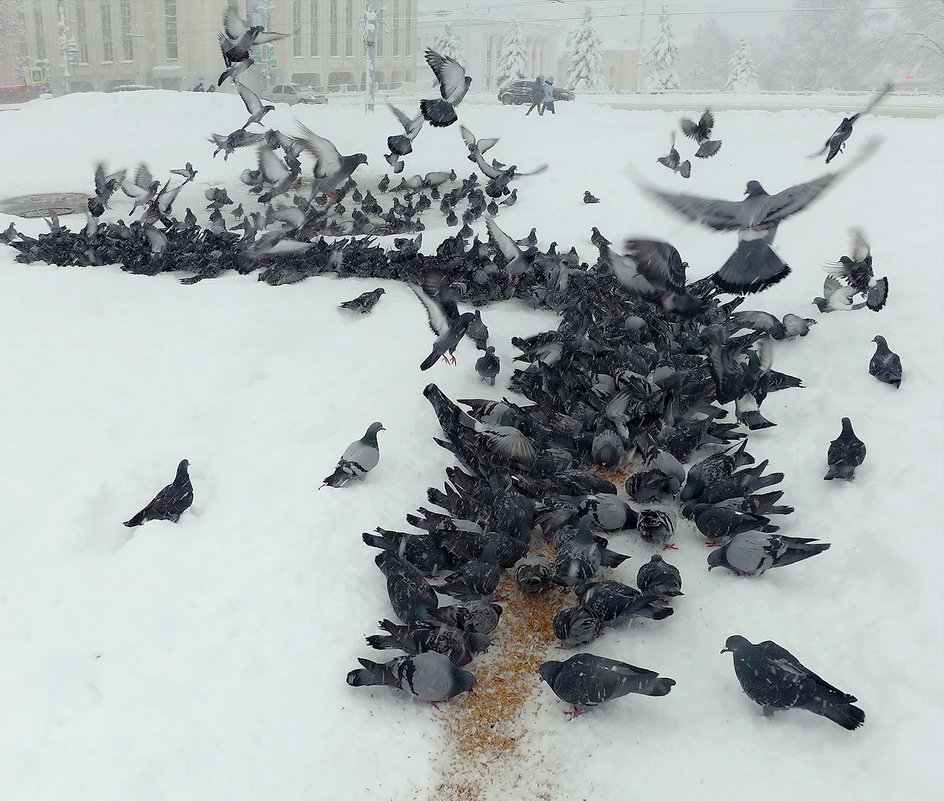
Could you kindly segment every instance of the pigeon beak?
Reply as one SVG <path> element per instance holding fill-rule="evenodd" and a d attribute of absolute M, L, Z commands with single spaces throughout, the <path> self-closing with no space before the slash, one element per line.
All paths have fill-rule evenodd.
<path fill-rule="evenodd" d="M 720 651 L 720 654 L 725 654 L 723 653 L 731 652 L 731 649 L 730 649 L 726 647 Z"/>

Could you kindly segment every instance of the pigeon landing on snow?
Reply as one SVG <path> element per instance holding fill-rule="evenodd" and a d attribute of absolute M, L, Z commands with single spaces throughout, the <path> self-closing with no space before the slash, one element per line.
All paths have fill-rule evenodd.
<path fill-rule="evenodd" d="M 467 94 L 472 79 L 465 74 L 465 69 L 451 57 L 441 55 L 431 49 L 425 51 L 425 60 L 434 73 L 439 83 L 441 99 L 420 100 L 421 116 L 434 127 L 447 127 L 458 120 L 455 109 Z"/>
<path fill-rule="evenodd" d="M 179 463 L 176 475 L 173 481 L 162 489 L 147 506 L 123 524 L 127 527 L 134 527 L 150 520 L 169 520 L 176 523 L 183 512 L 193 504 L 193 490 L 188 472 L 189 462 L 185 458 Z"/>
<path fill-rule="evenodd" d="M 866 445 L 856 437 L 849 418 L 845 416 L 842 420 L 842 429 L 840 435 L 830 443 L 827 455 L 828 470 L 824 480 L 831 480 L 838 478 L 850 480 L 854 478 L 856 468 L 863 463 L 866 455 Z"/>
<path fill-rule="evenodd" d="M 902 364 L 899 356 L 890 350 L 884 337 L 878 334 L 872 341 L 877 345 L 875 353 L 869 362 L 869 373 L 883 383 L 891 384 L 897 389 L 900 385 L 902 378 Z"/>
<path fill-rule="evenodd" d="M 722 141 L 709 139 L 714 125 L 714 118 L 711 110 L 706 110 L 701 116 L 697 124 L 684 117 L 680 122 L 681 130 L 685 136 L 692 139 L 698 143 L 699 147 L 695 155 L 698 158 L 707 158 L 716 154 L 720 149 Z"/>
<path fill-rule="evenodd" d="M 875 279 L 870 248 L 862 230 L 854 227 L 851 231 L 851 256 L 841 256 L 838 262 L 826 267 L 830 274 L 841 279 L 866 299 L 865 305 L 872 311 L 881 311 L 887 300 L 889 287 L 887 277 Z"/>
<path fill-rule="evenodd" d="M 580 653 L 563 662 L 551 661 L 542 664 L 538 671 L 541 677 L 558 697 L 573 706 L 572 717 L 583 713 L 586 709 L 632 693 L 654 696 L 667 695 L 676 682 L 672 679 L 658 676 L 656 672 L 634 666 L 630 664 L 585 653 Z"/>
<path fill-rule="evenodd" d="M 858 699 L 837 689 L 800 663 L 791 653 L 772 641 L 765 641 L 755 645 L 739 634 L 728 638 L 721 653 L 732 652 L 735 672 L 745 694 L 756 703 L 763 707 L 764 714 L 768 716 L 779 710 L 794 708 L 804 709 L 829 719 L 848 730 L 854 730 L 864 723 L 865 713 L 853 704 Z"/>
<path fill-rule="evenodd" d="M 850 311 L 865 307 L 865 303 L 853 304 L 853 299 L 857 293 L 856 289 L 851 286 L 843 286 L 835 275 L 828 275 L 824 281 L 823 297 L 815 297 L 812 301 L 822 314 L 840 310 Z"/>
<path fill-rule="evenodd" d="M 827 165 L 839 152 L 844 151 L 844 145 L 851 135 L 854 123 L 862 116 L 870 113 L 874 107 L 890 93 L 894 87 L 893 83 L 889 82 L 874 96 L 864 110 L 844 119 L 818 152 L 813 154 L 808 158 L 817 158 L 827 152 L 826 161 Z"/>
<path fill-rule="evenodd" d="M 425 308 L 430 328 L 437 336 L 430 354 L 420 365 L 421 370 L 429 370 L 441 357 L 455 365 L 455 350 L 476 316 L 471 312 L 459 313 L 455 303 L 448 294 L 440 293 L 433 297 L 414 287 L 414 292 Z"/>
<path fill-rule="evenodd" d="M 373 422 L 362 438 L 351 443 L 342 455 L 333 474 L 325 478 L 321 486 L 342 487 L 352 478 L 361 478 L 379 463 L 379 450 L 377 438 L 377 433 L 381 430 L 385 430 L 381 422 Z"/>

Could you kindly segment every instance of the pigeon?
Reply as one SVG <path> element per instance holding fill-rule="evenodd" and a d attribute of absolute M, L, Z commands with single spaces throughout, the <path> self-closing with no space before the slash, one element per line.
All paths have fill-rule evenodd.
<path fill-rule="evenodd" d="M 383 550 L 374 557 L 375 564 L 385 574 L 388 595 L 393 611 L 402 622 L 409 624 L 425 618 L 438 608 L 438 596 L 417 568 L 401 559 L 391 551 Z"/>
<path fill-rule="evenodd" d="M 894 87 L 893 82 L 888 82 L 882 88 L 870 101 L 864 110 L 849 117 L 844 118 L 837 128 L 826 141 L 821 149 L 807 158 L 817 158 L 825 152 L 827 165 L 836 155 L 844 150 L 845 143 L 851 135 L 854 123 L 862 116 L 870 113 L 874 107 L 890 93 Z"/>
<path fill-rule="evenodd" d="M 586 204 L 595 204 L 600 202 L 599 198 L 594 196 L 589 190 L 584 192 L 583 201 Z"/>
<path fill-rule="evenodd" d="M 460 341 L 475 318 L 472 312 L 459 313 L 454 301 L 447 297 L 445 303 L 438 297 L 432 297 L 416 287 L 412 287 L 414 293 L 425 308 L 430 328 L 437 336 L 430 354 L 420 365 L 421 370 L 429 370 L 441 357 L 455 365 L 454 353 Z"/>
<path fill-rule="evenodd" d="M 751 531 L 760 531 L 770 533 L 778 530 L 778 526 L 771 526 L 769 518 L 748 512 L 719 503 L 720 504 L 695 504 L 691 510 L 691 514 L 699 531 L 710 544 L 725 543 L 738 534 Z"/>
<path fill-rule="evenodd" d="M 362 533 L 362 540 L 367 545 L 392 552 L 401 559 L 425 573 L 437 573 L 443 570 L 452 570 L 458 566 L 455 556 L 446 550 L 435 536 L 430 534 L 424 535 L 415 533 L 397 532 L 377 527 L 375 530 L 378 534 Z"/>
<path fill-rule="evenodd" d="M 501 578 L 501 571 L 495 542 L 489 542 L 479 558 L 471 559 L 455 571 L 445 576 L 442 584 L 436 585 L 435 591 L 462 599 L 479 598 L 492 595 L 497 588 Z"/>
<path fill-rule="evenodd" d="M 412 119 L 398 108 L 388 103 L 388 107 L 404 128 L 404 133 L 387 137 L 387 146 L 391 153 L 384 158 L 396 170 L 400 157 L 413 153 L 412 142 L 418 134 L 422 127 L 424 119 L 421 113 Z"/>
<path fill-rule="evenodd" d="M 321 486 L 342 487 L 352 478 L 361 478 L 379 463 L 379 450 L 377 438 L 377 432 L 385 430 L 381 422 L 374 422 L 369 427 L 362 438 L 351 443 L 342 455 L 333 474 L 325 478 Z"/>
<path fill-rule="evenodd" d="M 876 351 L 869 362 L 869 373 L 883 383 L 891 384 L 897 389 L 900 385 L 902 378 L 902 366 L 900 357 L 889 349 L 885 337 L 878 335 L 871 341 L 877 344 Z"/>
<path fill-rule="evenodd" d="M 385 288 L 378 288 L 372 291 L 365 292 L 353 299 L 340 304 L 339 308 L 357 311 L 361 314 L 369 314 L 385 292 Z"/>
<path fill-rule="evenodd" d="M 549 560 L 543 556 L 532 556 L 519 559 L 514 566 L 514 578 L 517 585 L 523 592 L 530 594 L 540 593 L 548 589 L 551 584 L 551 572 Z"/>
<path fill-rule="evenodd" d="M 467 158 L 471 161 L 475 162 L 476 158 L 475 154 L 482 155 L 497 144 L 500 138 L 492 138 L 476 139 L 474 134 L 470 130 L 464 126 L 460 125 L 460 132 L 464 142 L 468 149 L 470 154 Z"/>
<path fill-rule="evenodd" d="M 478 359 L 475 364 L 475 369 L 484 383 L 494 386 L 496 378 L 500 370 L 500 362 L 499 358 L 495 353 L 495 347 L 488 345 L 485 354 Z"/>
<path fill-rule="evenodd" d="M 503 608 L 498 604 L 476 599 L 470 599 L 454 604 L 440 607 L 428 613 L 429 617 L 460 629 L 466 632 L 473 633 L 489 634 L 497 627 Z"/>
<path fill-rule="evenodd" d="M 853 304 L 853 299 L 857 292 L 853 286 L 843 286 L 835 275 L 830 274 L 825 278 L 823 290 L 823 297 L 817 297 L 812 300 L 821 313 L 828 313 L 839 310 L 856 310 L 863 307 L 866 303 Z"/>
<path fill-rule="evenodd" d="M 250 89 L 241 83 L 237 81 L 237 86 L 238 92 L 245 105 L 250 117 L 244 125 L 243 130 L 253 123 L 262 125 L 261 119 L 269 112 L 275 110 L 274 105 L 264 105 L 258 96 Z"/>
<path fill-rule="evenodd" d="M 560 640 L 562 648 L 575 648 L 588 643 L 601 634 L 603 622 L 591 611 L 581 605 L 565 608 L 556 614 L 552 620 L 552 629 L 556 637 Z"/>
<path fill-rule="evenodd" d="M 123 169 L 106 175 L 104 163 L 97 163 L 95 170 L 94 178 L 95 190 L 95 196 L 88 200 L 89 213 L 96 218 L 101 216 L 107 207 L 108 202 L 115 191 L 122 187 L 127 171 Z"/>
<path fill-rule="evenodd" d="M 699 143 L 699 147 L 695 155 L 698 158 L 706 158 L 715 155 L 720 149 L 722 142 L 718 140 L 710 140 L 711 132 L 714 125 L 714 117 L 710 110 L 706 110 L 701 116 L 697 124 L 684 117 L 680 122 L 682 131 L 685 136 Z"/>
<path fill-rule="evenodd" d="M 725 545 L 711 552 L 708 557 L 709 571 L 716 567 L 724 567 L 740 575 L 761 575 L 769 569 L 786 566 L 822 553 L 830 547 L 830 543 L 816 541 L 812 538 L 801 538 L 789 537 L 773 533 L 764 533 L 752 531 L 737 534 Z"/>
<path fill-rule="evenodd" d="M 746 198 L 741 201 L 718 200 L 691 195 L 671 193 L 644 186 L 644 191 L 674 210 L 680 215 L 718 231 L 738 231 L 739 243 L 734 253 L 712 277 L 713 282 L 727 293 L 742 294 L 760 291 L 780 281 L 789 274 L 790 269 L 770 247 L 780 223 L 809 206 L 814 201 L 842 175 L 841 170 L 804 183 L 795 185 L 770 195 L 757 180 L 748 181 L 745 192 Z M 874 143 L 861 158 L 870 154 L 875 148 Z"/>
<path fill-rule="evenodd" d="M 581 714 L 589 708 L 631 693 L 654 696 L 665 696 L 676 683 L 673 679 L 658 676 L 656 672 L 634 666 L 630 664 L 586 653 L 578 653 L 564 662 L 554 661 L 546 662 L 539 667 L 539 674 L 557 696 L 574 707 L 571 718 Z"/>
<path fill-rule="evenodd" d="M 684 178 L 689 178 L 691 173 L 691 165 L 689 160 L 681 161 L 680 156 L 675 146 L 675 132 L 673 131 L 670 137 L 670 152 L 665 156 L 657 158 L 658 162 L 675 172 L 679 173 Z"/>
<path fill-rule="evenodd" d="M 135 527 L 150 520 L 169 520 L 175 523 L 179 521 L 181 514 L 193 504 L 193 489 L 188 473 L 189 461 L 185 459 L 178 464 L 176 475 L 172 482 L 160 490 L 149 504 L 123 524 L 128 527 Z"/>
<path fill-rule="evenodd" d="M 420 100 L 420 110 L 423 118 L 434 127 L 447 127 L 458 120 L 455 108 L 462 101 L 469 89 L 472 79 L 465 74 L 465 69 L 451 57 L 443 56 L 431 49 L 426 49 L 424 58 L 438 80 L 442 99 Z"/>
<path fill-rule="evenodd" d="M 656 598 L 655 594 L 643 593 L 633 587 L 614 580 L 584 582 L 575 588 L 575 593 L 581 605 L 590 612 L 603 623 L 616 623 L 638 617 L 661 620 L 672 615 L 674 611 L 652 603 Z"/>
<path fill-rule="evenodd" d="M 219 152 L 224 151 L 224 161 L 228 160 L 228 156 L 233 153 L 240 147 L 252 146 L 265 141 L 265 134 L 250 133 L 241 127 L 227 136 L 223 136 L 215 133 L 207 140 L 216 145 L 216 149 L 213 154 L 214 158 Z"/>
<path fill-rule="evenodd" d="M 649 543 L 662 543 L 663 549 L 670 549 L 675 548 L 668 543 L 674 534 L 675 522 L 673 517 L 669 512 L 650 508 L 646 508 L 639 512 L 636 526 L 642 539 Z"/>
<path fill-rule="evenodd" d="M 489 335 L 489 330 L 482 319 L 480 310 L 476 309 L 474 312 L 475 319 L 471 322 L 467 329 L 466 335 L 474 341 L 477 349 L 484 351 L 487 347 Z"/>
<path fill-rule="evenodd" d="M 132 215 L 138 206 L 146 206 L 156 197 L 161 182 L 154 180 L 147 165 L 141 163 L 136 170 L 133 180 L 124 179 L 120 186 L 125 195 L 134 198 L 134 203 L 130 212 Z"/>
<path fill-rule="evenodd" d="M 462 693 L 471 691 L 476 683 L 476 678 L 471 672 L 458 668 L 445 655 L 433 651 L 399 657 L 382 664 L 375 663 L 365 659 L 357 659 L 363 668 L 348 672 L 346 680 L 350 686 L 389 685 L 412 695 L 418 700 L 435 703 L 448 700 Z"/>
<path fill-rule="evenodd" d="M 346 181 L 359 166 L 367 163 L 367 156 L 361 152 L 343 157 L 334 145 L 328 140 L 316 134 L 303 124 L 299 123 L 302 135 L 296 140 L 303 149 L 311 153 L 316 159 L 311 197 L 319 193 L 330 196 L 334 189 Z"/>
<path fill-rule="evenodd" d="M 754 645 L 741 635 L 734 635 L 727 638 L 722 654 L 728 652 L 733 654 L 735 673 L 746 695 L 763 708 L 765 716 L 772 715 L 775 711 L 792 708 L 801 708 L 827 718 L 848 730 L 853 730 L 864 724 L 865 712 L 852 704 L 859 699 L 837 689 L 802 664 L 788 651 L 771 640 Z"/>
<path fill-rule="evenodd" d="M 661 601 L 668 602 L 671 598 L 683 595 L 681 590 L 682 582 L 678 568 L 664 561 L 663 557 L 659 555 L 653 555 L 648 563 L 641 565 L 637 573 L 636 582 L 640 590 L 643 594 L 656 596 Z"/>
<path fill-rule="evenodd" d="M 506 260 L 505 271 L 514 280 L 518 280 L 521 275 L 529 271 L 533 264 L 537 251 L 535 245 L 528 245 L 527 250 L 523 250 L 517 241 L 513 239 L 498 226 L 492 216 L 486 216 L 486 226 L 490 241 L 496 245 Z"/>
<path fill-rule="evenodd" d="M 618 281 L 630 291 L 643 297 L 660 303 L 664 309 L 688 317 L 696 315 L 702 308 L 701 303 L 686 289 L 686 271 L 689 265 L 682 260 L 678 251 L 670 243 L 654 240 L 626 240 L 624 244 L 625 256 L 608 250 L 609 264 Z"/>
<path fill-rule="evenodd" d="M 856 437 L 852 427 L 851 420 L 846 416 L 842 420 L 842 429 L 840 435 L 830 443 L 827 454 L 828 471 L 824 478 L 826 480 L 832 480 L 838 478 L 850 480 L 854 478 L 855 469 L 864 462 L 866 454 L 866 445 Z"/>
<path fill-rule="evenodd" d="M 629 556 L 608 551 L 590 532 L 590 515 L 583 515 L 573 536 L 564 542 L 558 543 L 553 582 L 563 586 L 575 586 L 592 579 L 601 563 L 613 568 L 629 558 Z"/>
<path fill-rule="evenodd" d="M 232 7 L 226 9 L 223 19 L 224 31 L 217 36 L 225 64 L 227 68 L 220 77 L 217 86 L 221 85 L 227 76 L 233 77 L 251 66 L 253 61 L 250 57 L 250 49 L 257 44 L 265 44 L 283 38 L 289 35 L 264 30 L 264 26 L 249 26 Z"/>
<path fill-rule="evenodd" d="M 880 311 L 885 305 L 888 295 L 888 278 L 875 279 L 870 248 L 862 230 L 854 227 L 850 232 L 852 241 L 851 256 L 842 256 L 837 263 L 829 265 L 827 269 L 831 274 L 843 280 L 848 286 L 853 288 L 866 299 L 866 306 L 873 311 Z"/>
<path fill-rule="evenodd" d="M 476 655 L 487 650 L 491 642 L 487 635 L 467 632 L 436 621 L 421 620 L 406 626 L 399 626 L 388 620 L 381 620 L 379 626 L 388 634 L 367 636 L 366 641 L 369 646 L 378 650 L 389 649 L 398 649 L 410 654 L 422 653 L 431 651 L 445 655 L 458 667 L 462 667 L 470 663 Z"/>

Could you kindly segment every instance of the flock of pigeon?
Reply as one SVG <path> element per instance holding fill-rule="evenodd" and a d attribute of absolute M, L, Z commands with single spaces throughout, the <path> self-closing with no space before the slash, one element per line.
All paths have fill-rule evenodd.
<path fill-rule="evenodd" d="M 369 646 L 405 652 L 384 663 L 365 659 L 346 677 L 350 685 L 391 685 L 423 701 L 442 702 L 474 688 L 477 679 L 467 666 L 488 647 L 503 610 L 495 593 L 506 569 L 524 593 L 572 592 L 573 602 L 548 622 L 564 648 L 577 648 L 632 619 L 664 620 L 674 614 L 673 599 L 682 595 L 682 576 L 660 553 L 638 568 L 635 588 L 604 575 L 629 557 L 610 548 L 612 537 L 627 534 L 672 550 L 677 509 L 713 547 L 706 564 L 753 577 L 819 555 L 830 543 L 781 533 L 777 521 L 793 512 L 774 487 L 784 478 L 747 452 L 746 432 L 776 425 L 760 413 L 768 393 L 802 387 L 801 379 L 773 370 L 773 343 L 808 336 L 814 319 L 741 309 L 746 296 L 785 279 L 791 270 L 770 247 L 780 223 L 806 208 L 852 166 L 769 195 L 757 181 L 748 182 L 743 201 L 717 200 L 641 187 L 655 201 L 714 230 L 739 232 L 736 251 L 714 275 L 689 283 L 681 254 L 667 242 L 629 239 L 619 251 L 594 227 L 595 264 L 582 263 L 575 250 L 539 249 L 536 230 L 518 241 L 499 228 L 493 216 L 518 198 L 509 183 L 526 172 L 483 157 L 499 139 L 479 139 L 460 125 L 470 158 L 487 180 L 458 179 L 454 170 L 406 178 L 391 190 L 389 176 L 365 193 L 352 176 L 366 155 L 342 156 L 329 141 L 300 125 L 301 136 L 246 132 L 271 109 L 235 78 L 252 65 L 251 46 L 282 36 L 247 24 L 228 10 L 219 40 L 226 68 L 219 80 L 233 80 L 250 116 L 242 129 L 211 139 L 219 153 L 256 145 L 259 165 L 240 177 L 259 197 L 262 211 L 233 210 L 238 223 L 228 227 L 221 209 L 234 204 L 223 187 L 206 190 L 210 224 L 203 228 L 189 208 L 182 221 L 171 214 L 175 198 L 197 173 L 189 163 L 161 186 L 143 164 L 133 177 L 98 166 L 86 228 L 74 233 L 52 218 L 49 233 L 30 238 L 10 227 L 0 239 L 19 251 L 17 261 L 84 265 L 115 264 L 133 273 L 190 272 L 184 284 L 218 276 L 230 268 L 278 285 L 325 273 L 400 280 L 410 285 L 427 313 L 435 338 L 420 370 L 451 359 L 465 336 L 483 353 L 474 366 L 485 385 L 493 385 L 501 367 L 480 307 L 509 297 L 560 314 L 558 329 L 511 341 L 520 352 L 508 385 L 530 403 L 482 398 L 452 401 L 432 382 L 424 391 L 443 430 L 439 444 L 457 457 L 442 489 L 429 487 L 426 506 L 405 517 L 410 529 L 363 534 L 385 579 L 391 607 L 399 622 L 383 619 Z M 793 707 L 806 709 L 853 730 L 865 720 L 853 697 L 831 686 L 778 644 L 730 636 L 725 644 L 745 693 L 768 712 Z M 665 696 L 676 682 L 651 670 L 584 652 L 540 666 L 540 677 L 574 714 L 627 694 Z M 393 108 L 404 132 L 389 137 L 387 163 L 399 173 L 425 120 L 435 127 L 450 126 L 472 80 L 455 60 L 427 50 L 426 59 L 440 83 L 441 99 L 422 100 L 416 118 Z M 888 279 L 876 279 L 865 234 L 855 229 L 851 253 L 830 268 L 819 310 L 882 309 L 888 296 Z M 378 467 L 380 422 L 376 421 L 344 453 L 322 486 L 338 488 Z M 124 525 L 133 527 L 154 519 L 177 521 L 194 499 L 185 459 L 172 482 Z M 867 452 L 846 417 L 840 435 L 828 446 L 826 479 L 852 479 Z M 430 254 L 422 253 L 421 216 L 437 202 L 448 226 L 464 225 Z M 901 362 L 879 335 L 868 372 L 897 388 L 902 380 Z M 722 143 L 710 139 L 714 118 L 707 110 L 698 123 L 682 120 L 682 131 L 699 144 L 698 157 L 712 156 Z M 98 221 L 119 188 L 142 214 L 133 223 Z M 315 158 L 311 193 L 285 200 L 300 180 L 303 153 Z M 368 314 L 385 294 L 382 287 L 342 304 L 348 312 Z M 827 142 L 829 162 L 847 139 L 857 115 L 847 119 Z M 607 478 L 634 461 L 643 465 L 618 486 Z M 673 143 L 672 155 L 658 161 L 688 177 Z M 481 241 L 470 226 L 485 213 L 488 241 Z M 386 250 L 372 236 L 407 232 Z M 551 545 L 553 557 L 537 554 L 531 545 L 542 539 Z M 386 211 L 373 193 L 395 196 Z"/>

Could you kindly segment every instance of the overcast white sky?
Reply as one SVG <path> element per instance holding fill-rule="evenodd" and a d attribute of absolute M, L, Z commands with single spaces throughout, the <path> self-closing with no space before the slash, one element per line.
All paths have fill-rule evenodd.
<path fill-rule="evenodd" d="M 597 30 L 605 40 L 627 40 L 633 44 L 638 41 L 640 20 L 645 9 L 645 45 L 650 44 L 655 33 L 657 17 L 665 0 L 637 0 L 631 3 L 615 0 L 498 0 L 419 0 L 420 17 L 427 17 L 421 23 L 423 29 L 430 25 L 427 15 L 444 12 L 441 18 L 444 22 L 450 18 L 448 13 L 460 10 L 491 16 L 501 15 L 524 20 L 555 21 L 568 30 L 576 26 L 587 4 L 593 9 Z M 793 0 L 687 0 L 687 2 L 668 2 L 673 31 L 680 43 L 689 39 L 693 30 L 708 16 L 715 15 L 717 22 L 734 36 L 744 36 L 750 39 L 764 37 L 779 25 L 781 12 L 793 8 Z M 875 0 L 871 6 L 892 7 L 896 0 Z M 831 0 L 823 0 L 822 7 L 832 6 Z"/>

